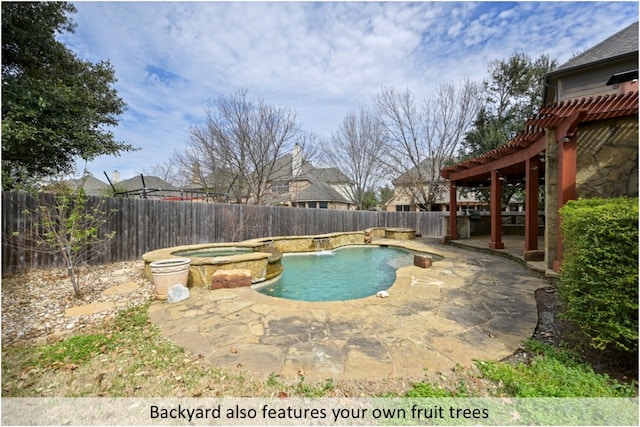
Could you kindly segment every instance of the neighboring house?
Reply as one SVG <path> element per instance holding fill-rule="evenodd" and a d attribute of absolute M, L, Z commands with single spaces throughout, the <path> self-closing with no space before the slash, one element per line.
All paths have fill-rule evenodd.
<path fill-rule="evenodd" d="M 84 189 L 86 194 L 90 196 L 105 196 L 110 194 L 111 187 L 106 183 L 96 178 L 91 175 L 88 175 L 82 178 L 72 179 L 63 181 L 64 184 L 73 189 L 75 189 L 81 186 Z"/>
<path fill-rule="evenodd" d="M 525 259 L 543 259 L 548 269 L 559 270 L 562 259 L 562 241 L 559 211 L 568 201 L 581 197 L 638 196 L 638 23 L 635 23 L 567 62 L 546 76 L 547 91 L 544 98 L 550 103 L 540 108 L 538 114 L 525 122 L 525 130 L 501 146 L 477 157 L 443 169 L 440 175 L 449 180 L 453 206 L 458 187 L 474 186 L 480 183 L 489 183 L 491 190 L 491 233 L 489 248 L 502 249 L 501 211 L 499 197 L 502 181 L 525 180 L 525 236 L 524 251 Z M 537 250 L 538 194 L 540 184 L 544 185 L 545 199 L 544 251 Z M 457 239 L 457 217 L 450 215 L 448 239 Z"/>
<path fill-rule="evenodd" d="M 349 196 L 352 190 L 352 182 L 341 172 L 335 168 L 317 168 L 303 158 L 301 149 L 297 144 L 291 152 L 277 159 L 273 165 L 267 185 L 269 189 L 262 197 L 261 204 L 275 206 L 284 206 L 310 208 L 321 208 L 343 210 L 355 209 L 355 204 L 351 202 Z M 198 168 L 194 166 L 192 183 L 182 187 L 186 194 L 190 191 L 211 191 L 217 187 L 219 191 L 226 186 L 225 192 L 231 190 L 235 180 L 232 174 L 220 172 L 217 176 L 211 175 L 201 177 Z M 222 195 L 221 193 L 211 194 L 215 197 Z"/>
<path fill-rule="evenodd" d="M 385 204 L 387 212 L 414 211 L 426 210 L 422 208 L 426 205 L 420 196 L 416 196 L 405 188 L 396 186 L 394 189 L 394 196 Z M 457 206 L 459 211 L 476 210 L 487 209 L 488 203 L 477 199 L 474 194 L 469 192 L 464 194 L 458 194 L 457 199 Z M 448 211 L 450 198 L 448 183 L 443 181 L 440 193 L 436 196 L 435 201 L 431 206 L 431 211 Z"/>
<path fill-rule="evenodd" d="M 303 158 L 301 148 L 296 145 L 290 154 L 283 156 L 276 161 L 270 181 L 270 191 L 265 198 L 266 204 L 284 206 L 344 210 L 353 210 L 356 206 L 349 197 L 353 189 L 353 183 L 341 172 L 335 168 L 317 168 Z"/>
<path fill-rule="evenodd" d="M 432 176 L 428 169 L 432 160 L 428 159 L 420 164 L 421 170 L 420 175 L 415 167 L 401 175 L 392 181 L 394 188 L 394 196 L 385 204 L 387 212 L 406 211 L 422 211 L 426 210 L 437 211 L 448 211 L 450 202 L 448 181 L 442 180 L 431 182 L 425 179 L 421 181 L 418 177 L 427 177 Z M 458 208 L 461 210 L 471 210 L 480 209 L 488 204 L 476 198 L 473 194 L 458 194 Z M 434 197 L 430 206 L 426 201 L 424 195 L 432 193 Z"/>

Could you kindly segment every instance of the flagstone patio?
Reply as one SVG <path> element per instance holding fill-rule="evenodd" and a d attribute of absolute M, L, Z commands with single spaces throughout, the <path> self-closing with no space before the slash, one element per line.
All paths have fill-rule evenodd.
<path fill-rule="evenodd" d="M 387 298 L 371 297 L 343 302 L 303 302 L 265 296 L 250 288 L 209 290 L 202 288 L 192 289 L 190 298 L 179 303 L 155 302 L 150 306 L 150 317 L 167 338 L 221 367 L 245 369 L 262 373 L 313 378 L 378 379 L 388 377 L 423 379 L 426 370 L 433 372 L 472 364 L 474 359 L 499 360 L 512 354 L 524 339 L 531 337 L 538 322 L 534 291 L 549 285 L 547 281 L 534 275 L 522 264 L 495 254 L 474 252 L 424 239 L 401 242 L 409 248 L 425 250 L 445 257 L 426 269 L 414 266 L 401 268 Z M 376 239 L 375 244 L 398 243 L 387 239 Z"/>

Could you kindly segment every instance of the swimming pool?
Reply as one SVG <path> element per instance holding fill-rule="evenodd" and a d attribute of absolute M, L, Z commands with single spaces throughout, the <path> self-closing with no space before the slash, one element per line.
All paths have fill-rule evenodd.
<path fill-rule="evenodd" d="M 342 247 L 335 250 L 301 254 L 286 254 L 282 260 L 284 270 L 281 276 L 272 282 L 256 288 L 258 292 L 270 296 L 303 301 L 340 301 L 363 298 L 374 295 L 379 291 L 386 290 L 394 283 L 396 270 L 401 267 L 412 265 L 414 253 L 400 248 L 369 246 Z"/>

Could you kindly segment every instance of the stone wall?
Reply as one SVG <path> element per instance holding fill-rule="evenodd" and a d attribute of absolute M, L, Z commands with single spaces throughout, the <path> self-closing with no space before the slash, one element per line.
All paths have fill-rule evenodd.
<path fill-rule="evenodd" d="M 556 141 L 556 128 L 547 129 L 546 136 L 545 167 L 545 212 L 546 216 L 545 221 L 545 241 L 544 245 L 545 253 L 545 262 L 547 269 L 551 269 L 554 261 L 557 255 L 558 223 L 559 216 L 558 209 L 558 145 Z"/>
<path fill-rule="evenodd" d="M 601 197 L 606 198 L 622 196 L 638 196 L 638 121 L 636 116 L 620 118 L 580 124 L 577 133 L 577 158 L 576 195 L 584 198 Z M 545 211 L 546 215 L 545 240 L 545 261 L 548 268 L 552 268 L 557 252 L 558 222 L 558 166 L 557 162 L 558 150 L 555 129 L 548 129 L 547 134 L 547 144 L 545 164 Z"/>
<path fill-rule="evenodd" d="M 577 145 L 577 169 L 576 186 L 577 196 L 586 198 L 599 197 L 638 196 L 638 122 L 636 117 L 609 120 L 592 124 L 584 124 L 579 127 Z"/>

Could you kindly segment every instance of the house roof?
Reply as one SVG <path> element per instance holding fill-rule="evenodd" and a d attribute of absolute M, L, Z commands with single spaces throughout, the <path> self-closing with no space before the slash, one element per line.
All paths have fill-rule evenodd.
<path fill-rule="evenodd" d="M 339 169 L 335 168 L 315 168 L 311 166 L 312 168 L 307 171 L 306 175 L 313 180 L 319 180 L 330 184 L 345 183 L 351 183 L 351 180 L 343 173 Z"/>
<path fill-rule="evenodd" d="M 135 194 L 142 194 L 143 189 L 147 191 L 149 195 L 158 196 L 162 196 L 175 195 L 179 189 L 162 179 L 156 176 L 144 176 L 144 184 L 141 176 L 134 176 L 134 177 L 114 183 L 117 189 L 121 191 L 123 190 Z"/>
<path fill-rule="evenodd" d="M 335 202 L 350 203 L 345 198 L 328 184 L 324 182 L 320 181 L 310 185 L 297 195 L 296 200 L 300 202 L 307 201 L 331 201 Z"/>
<path fill-rule="evenodd" d="M 473 158 L 441 170 L 441 176 L 446 179 L 455 180 L 463 184 L 474 185 L 486 179 L 491 170 L 499 169 L 503 172 L 508 173 L 511 166 L 514 174 L 522 174 L 523 162 L 522 156 L 514 155 L 525 150 L 543 151 L 545 147 L 545 128 L 552 128 L 575 116 L 580 112 L 584 114 L 580 122 L 583 123 L 638 114 L 638 89 L 627 93 L 564 101 L 558 104 L 548 105 L 540 109 L 538 114 L 525 122 L 526 128 L 510 141 L 492 150 Z"/>
<path fill-rule="evenodd" d="M 307 176 L 311 170 L 315 169 L 313 165 L 308 161 L 303 159 L 302 163 L 301 172 L 297 177 L 293 177 L 292 172 L 292 159 L 293 157 L 291 153 L 290 153 L 278 158 L 274 164 L 273 171 L 271 177 L 271 181 L 287 181 L 293 178 L 299 178 Z"/>
<path fill-rule="evenodd" d="M 638 52 L 639 35 L 638 34 L 638 22 L 635 22 L 619 32 L 615 34 L 561 65 L 548 75 L 560 74 L 571 70 L 594 64 L 600 62 L 609 61 L 618 57 L 623 57 Z"/>
<path fill-rule="evenodd" d="M 178 188 L 169 183 L 162 179 L 156 176 L 144 176 L 144 184 L 141 176 L 135 176 L 126 180 L 119 181 L 117 184 L 124 189 L 130 191 L 145 188 L 156 190 L 178 190 Z"/>
<path fill-rule="evenodd" d="M 328 183 L 350 183 L 351 181 L 346 175 L 337 168 L 333 167 L 325 168 L 320 168 L 316 167 L 310 162 L 305 159 L 302 160 L 301 170 L 298 176 L 293 176 L 292 167 L 293 155 L 289 153 L 278 158 L 274 164 L 273 173 L 271 177 L 271 181 L 281 181 L 295 179 L 300 179 L 321 180 Z"/>
<path fill-rule="evenodd" d="M 74 189 L 80 186 L 84 189 L 86 194 L 92 196 L 100 196 L 104 195 L 104 191 L 109 189 L 110 187 L 108 184 L 96 178 L 89 174 L 88 176 L 81 178 L 65 180 L 64 184 Z"/>
<path fill-rule="evenodd" d="M 392 182 L 395 185 L 400 185 L 404 182 L 413 182 L 417 178 L 421 176 L 425 180 L 431 175 L 430 171 L 431 171 L 433 159 L 428 158 L 419 163 L 417 167 L 415 166 L 411 168 L 394 179 Z"/>

